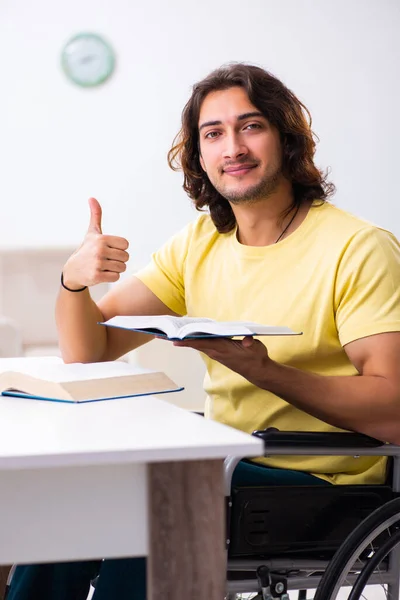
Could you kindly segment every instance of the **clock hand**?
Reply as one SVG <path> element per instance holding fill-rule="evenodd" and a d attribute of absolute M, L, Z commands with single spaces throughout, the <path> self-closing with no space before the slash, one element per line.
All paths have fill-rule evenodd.
<path fill-rule="evenodd" d="M 93 61 L 96 60 L 96 57 L 92 55 L 87 55 L 89 56 L 83 57 L 81 58 L 80 62 L 81 64 L 85 64 Z"/>

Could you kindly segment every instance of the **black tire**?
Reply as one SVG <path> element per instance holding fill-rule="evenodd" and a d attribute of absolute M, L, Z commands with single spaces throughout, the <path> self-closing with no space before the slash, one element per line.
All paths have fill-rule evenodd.
<path fill-rule="evenodd" d="M 340 589 L 348 573 L 351 569 L 357 559 L 373 540 L 374 540 L 384 531 L 390 527 L 395 534 L 400 528 L 400 497 L 388 502 L 374 511 L 363 521 L 358 526 L 347 538 L 338 549 L 325 571 L 318 586 L 314 600 L 335 600 Z M 386 555 L 400 542 L 400 537 L 395 535 L 391 543 L 386 544 L 388 548 Z M 364 579 L 358 587 L 362 587 L 358 596 L 360 596 L 369 578 L 367 570 L 364 573 Z M 369 566 L 367 561 L 359 577 L 360 579 L 362 572 Z M 385 558 L 381 555 L 380 560 Z"/>

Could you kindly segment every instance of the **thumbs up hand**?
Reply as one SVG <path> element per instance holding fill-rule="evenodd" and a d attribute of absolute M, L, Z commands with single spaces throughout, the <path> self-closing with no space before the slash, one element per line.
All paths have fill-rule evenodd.
<path fill-rule="evenodd" d="M 102 211 L 100 204 L 95 198 L 89 198 L 90 220 L 88 229 L 82 244 L 72 255 L 64 266 L 63 275 L 64 284 L 72 290 L 107 282 L 116 282 L 119 278 L 121 273 L 126 270 L 126 263 L 129 259 L 129 255 L 126 251 L 129 245 L 128 241 L 124 238 L 103 234 L 101 225 Z"/>

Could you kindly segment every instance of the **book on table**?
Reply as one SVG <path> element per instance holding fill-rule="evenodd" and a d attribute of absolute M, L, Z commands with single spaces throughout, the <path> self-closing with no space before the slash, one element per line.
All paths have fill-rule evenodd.
<path fill-rule="evenodd" d="M 153 371 L 120 361 L 116 361 L 93 363 L 77 363 L 65 364 L 59 357 L 24 357 L 20 358 L 6 358 L 0 359 L 0 391 L 3 396 L 8 396 L 76 403 L 181 391 L 183 388 L 178 386 L 163 372 Z"/>
<path fill-rule="evenodd" d="M 98 324 L 135 331 L 171 340 L 196 339 L 200 338 L 219 337 L 227 338 L 247 336 L 280 336 L 301 335 L 284 326 L 272 326 L 246 321 L 217 321 L 207 318 L 179 317 L 167 315 L 155 316 L 117 316 Z"/>

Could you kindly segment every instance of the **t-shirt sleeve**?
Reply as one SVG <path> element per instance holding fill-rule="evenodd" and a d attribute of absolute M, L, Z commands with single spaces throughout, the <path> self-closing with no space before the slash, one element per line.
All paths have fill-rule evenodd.
<path fill-rule="evenodd" d="M 400 331 L 400 245 L 395 236 L 384 230 L 370 226 L 360 231 L 353 236 L 343 254 L 337 270 L 335 290 L 335 302 L 336 324 L 342 346 L 357 339 L 380 333 Z"/>
<path fill-rule="evenodd" d="M 187 314 L 185 298 L 185 268 L 186 260 L 193 232 L 193 224 L 191 223 L 178 233 L 171 238 L 156 252 L 152 256 L 150 263 L 145 267 L 135 274 L 161 301 L 173 311 L 181 316 Z"/>

